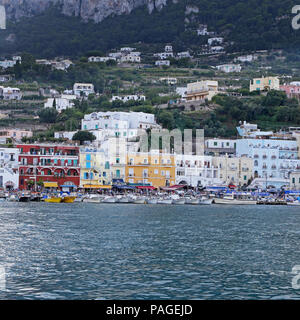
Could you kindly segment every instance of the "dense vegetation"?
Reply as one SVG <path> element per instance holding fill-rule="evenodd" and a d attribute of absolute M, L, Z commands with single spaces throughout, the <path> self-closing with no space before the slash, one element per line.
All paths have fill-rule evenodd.
<path fill-rule="evenodd" d="M 59 55 L 74 56 L 82 55 L 88 50 L 106 50 L 117 47 L 123 44 L 143 43 L 154 44 L 160 44 L 172 42 L 176 49 L 180 50 L 187 47 L 197 50 L 201 44 L 206 43 L 208 37 L 198 37 L 195 32 L 199 23 L 207 23 L 211 31 L 216 31 L 232 43 L 229 50 L 246 50 L 296 47 L 300 47 L 300 32 L 291 29 L 291 8 L 296 4 L 291 0 L 249 0 L 245 1 L 237 0 L 182 0 L 174 5 L 170 0 L 168 6 L 159 12 L 155 12 L 149 15 L 146 8 L 138 8 L 129 15 L 110 17 L 98 24 L 85 23 L 74 17 L 67 17 L 60 14 L 58 8 L 51 8 L 42 14 L 32 18 L 24 19 L 16 23 L 9 23 L 7 31 L 1 31 L 0 53 L 28 51 L 39 57 L 51 57 Z M 187 15 L 189 22 L 185 24 L 185 9 L 187 4 L 198 6 L 200 12 Z M 5 40 L 9 36 L 10 42 Z"/>

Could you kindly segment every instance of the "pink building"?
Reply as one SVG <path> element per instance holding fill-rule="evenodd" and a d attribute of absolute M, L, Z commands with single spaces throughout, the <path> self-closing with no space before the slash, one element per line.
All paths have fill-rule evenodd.
<path fill-rule="evenodd" d="M 293 82 L 295 83 L 285 84 L 280 86 L 280 90 L 285 91 L 286 94 L 288 98 L 293 98 L 300 99 L 300 82 Z"/>
<path fill-rule="evenodd" d="M 10 138 L 15 141 L 19 142 L 21 141 L 23 137 L 25 137 L 29 138 L 33 136 L 33 132 L 29 130 L 16 129 L 12 129 L 11 128 L 7 129 L 0 129 L 0 139 L 6 139 Z"/>

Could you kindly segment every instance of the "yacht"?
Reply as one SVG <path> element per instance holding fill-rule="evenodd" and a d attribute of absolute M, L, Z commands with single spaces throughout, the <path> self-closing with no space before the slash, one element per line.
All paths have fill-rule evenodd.
<path fill-rule="evenodd" d="M 216 204 L 221 204 L 238 205 L 253 205 L 257 203 L 257 201 L 253 199 L 249 198 L 236 198 L 233 193 L 229 195 L 226 195 L 222 198 L 214 198 L 213 201 Z"/>

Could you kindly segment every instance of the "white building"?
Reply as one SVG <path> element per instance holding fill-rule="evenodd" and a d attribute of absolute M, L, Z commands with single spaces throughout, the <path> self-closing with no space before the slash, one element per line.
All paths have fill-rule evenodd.
<path fill-rule="evenodd" d="M 18 161 L 18 159 L 19 149 L 15 148 L 1 148 L 0 146 L 0 189 L 10 190 L 17 189 L 18 189 L 19 185 Z"/>
<path fill-rule="evenodd" d="M 120 61 L 123 62 L 138 63 L 142 62 L 141 61 L 141 57 L 134 54 L 130 54 L 132 53 L 125 55 L 121 57 Z"/>
<path fill-rule="evenodd" d="M 258 58 L 257 55 L 252 55 L 253 54 L 249 55 L 246 55 L 237 57 L 235 60 L 236 61 L 242 62 L 243 63 L 248 62 L 252 62 Z"/>
<path fill-rule="evenodd" d="M 57 98 L 48 98 L 44 105 L 45 108 L 50 108 L 55 107 L 56 109 L 59 113 L 66 109 L 73 108 L 74 106 L 74 100 L 76 100 L 76 95 L 70 95 L 64 94 Z"/>
<path fill-rule="evenodd" d="M 176 184 L 184 184 L 189 185 L 193 187 L 204 187 L 212 185 L 217 185 L 221 184 L 221 180 L 219 178 L 219 172 L 218 168 L 213 166 L 213 158 L 210 156 L 188 155 L 181 154 L 183 155 L 176 155 Z"/>
<path fill-rule="evenodd" d="M 241 68 L 242 69 L 240 64 L 223 64 L 225 65 L 220 65 L 215 67 L 220 71 L 227 73 L 236 72 L 241 72 Z"/>
<path fill-rule="evenodd" d="M 0 61 L 0 67 L 4 69 L 11 68 L 15 66 L 16 65 L 16 61 L 12 60 L 8 60 L 7 59 Z"/>
<path fill-rule="evenodd" d="M 146 97 L 143 95 L 128 95 L 124 96 L 113 96 L 111 100 L 112 102 L 115 101 L 121 101 L 125 103 L 125 102 L 132 101 L 146 101 Z"/>
<path fill-rule="evenodd" d="M 82 95 L 87 96 L 90 94 L 94 94 L 95 93 L 94 89 L 94 85 L 93 84 L 85 83 L 75 83 L 73 87 L 73 92 L 77 97 L 81 97 Z"/>
<path fill-rule="evenodd" d="M 186 52 L 181 52 L 177 53 L 177 57 L 181 59 L 184 58 L 191 58 L 192 57 L 189 52 L 190 51 L 184 51 Z"/>
<path fill-rule="evenodd" d="M 211 46 L 213 44 L 222 44 L 224 40 L 224 38 L 220 37 L 212 37 L 214 38 L 209 38 L 208 41 L 208 45 Z"/>
<path fill-rule="evenodd" d="M 122 52 L 131 52 L 135 50 L 136 50 L 136 48 L 128 47 L 123 47 L 119 50 Z"/>
<path fill-rule="evenodd" d="M 165 52 L 173 52 L 173 48 L 172 45 L 166 45 L 165 48 Z"/>
<path fill-rule="evenodd" d="M 253 159 L 254 163 L 253 172 L 253 177 L 263 179 L 266 185 L 270 184 L 276 187 L 280 187 L 289 183 L 289 173 L 295 171 L 300 171 L 300 160 L 298 157 L 298 142 L 295 140 L 291 140 L 275 139 L 275 137 L 265 139 L 261 138 L 247 138 L 236 140 L 236 152 L 237 156 L 242 156 L 244 155 Z"/>
<path fill-rule="evenodd" d="M 214 35 L 214 32 L 209 32 L 208 30 L 208 26 L 206 25 L 199 25 L 199 26 L 197 30 L 197 35 L 200 36 Z"/>
<path fill-rule="evenodd" d="M 162 77 L 158 80 L 161 82 L 167 83 L 169 85 L 173 85 L 177 84 L 178 81 L 177 78 L 171 77 Z"/>
<path fill-rule="evenodd" d="M 170 61 L 168 60 L 157 60 L 156 62 L 155 60 L 155 65 L 158 66 L 170 66 Z"/>
<path fill-rule="evenodd" d="M 174 56 L 173 52 L 161 52 L 163 53 L 158 53 L 154 54 L 154 57 L 157 57 L 162 60 L 172 57 L 174 57 Z"/>
<path fill-rule="evenodd" d="M 22 93 L 20 89 L 18 88 L 13 88 L 0 86 L 0 98 L 1 96 L 3 100 L 21 100 L 22 96 Z"/>
<path fill-rule="evenodd" d="M 102 62 L 106 62 L 111 60 L 115 61 L 118 59 L 115 57 L 104 57 L 96 56 L 92 56 L 88 58 L 88 62 L 95 62 L 97 63 Z"/>
<path fill-rule="evenodd" d="M 236 140 L 226 139 L 219 139 L 215 138 L 213 139 L 207 139 L 205 142 L 205 151 L 208 153 L 213 152 L 211 153 L 220 154 L 235 154 L 236 150 Z"/>
<path fill-rule="evenodd" d="M 141 112 L 95 112 L 84 116 L 84 119 L 82 119 L 82 130 L 114 129 L 117 133 L 119 129 L 143 129 L 160 128 L 160 126 L 155 122 L 155 115 Z"/>

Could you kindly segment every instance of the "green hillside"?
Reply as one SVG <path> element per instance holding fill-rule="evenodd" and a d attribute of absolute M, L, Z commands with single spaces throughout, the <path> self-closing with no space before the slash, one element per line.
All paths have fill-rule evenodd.
<path fill-rule="evenodd" d="M 9 22 L 7 30 L 0 32 L 0 54 L 26 51 L 38 56 L 49 57 L 60 55 L 77 56 L 82 54 L 89 50 L 97 50 L 104 51 L 125 44 L 130 44 L 140 42 L 151 44 L 159 44 L 170 42 L 179 50 L 188 47 L 197 48 L 208 40 L 204 37 L 198 37 L 195 31 L 200 23 L 207 23 L 210 29 L 225 37 L 226 41 L 233 41 L 229 50 L 234 51 L 279 48 L 300 48 L 300 31 L 294 31 L 291 27 L 291 21 L 292 17 L 291 10 L 295 3 L 290 0 L 249 0 L 245 1 L 235 0 L 183 0 L 176 4 L 170 2 L 162 11 L 149 14 L 146 8 L 140 8 L 127 15 L 111 17 L 98 24 L 85 23 L 74 17 L 66 17 L 59 13 L 59 8 L 52 8 L 40 15 L 22 20 L 16 23 Z M 199 8 L 199 12 L 185 15 L 186 4 L 195 5 Z M 187 16 L 188 23 L 183 22 Z M 4 40 L 8 37 L 10 41 Z"/>

